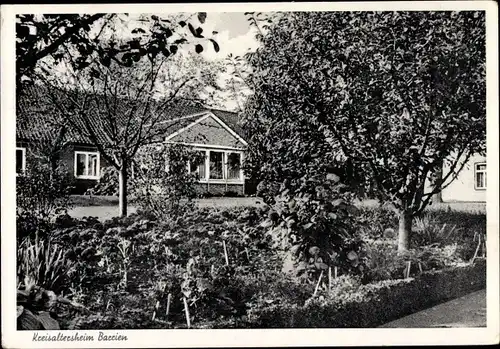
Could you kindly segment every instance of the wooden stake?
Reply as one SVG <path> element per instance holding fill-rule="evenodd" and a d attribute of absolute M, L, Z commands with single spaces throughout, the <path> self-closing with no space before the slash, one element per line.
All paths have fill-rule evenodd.
<path fill-rule="evenodd" d="M 248 262 L 250 262 L 250 257 L 249 256 L 248 249 L 249 248 L 245 247 L 245 250 Z"/>
<path fill-rule="evenodd" d="M 418 262 L 418 265 L 420 273 L 423 273 L 422 267 L 420 262 Z"/>
<path fill-rule="evenodd" d="M 157 300 L 154 311 L 153 310 L 152 321 L 154 321 L 155 320 L 157 311 L 158 311 L 159 306 L 160 302 L 161 301 Z"/>
<path fill-rule="evenodd" d="M 407 263 L 406 278 L 409 278 L 410 275 L 411 261 L 408 261 Z"/>
<path fill-rule="evenodd" d="M 329 277 L 328 292 L 329 293 L 331 292 L 332 280 L 332 269 L 333 268 L 329 267 Z"/>
<path fill-rule="evenodd" d="M 479 238 L 478 245 L 475 251 L 474 255 L 471 260 L 470 264 L 473 264 L 476 258 L 481 244 L 481 239 L 479 234 Z"/>
<path fill-rule="evenodd" d="M 187 326 L 189 329 L 191 325 L 190 321 L 190 318 L 188 306 L 187 301 L 185 297 L 183 297 L 184 306 L 185 314 L 186 318 Z"/>
<path fill-rule="evenodd" d="M 227 250 L 225 240 L 223 240 L 223 244 L 224 252 L 225 257 L 226 265 L 229 266 L 229 262 Z"/>
<path fill-rule="evenodd" d="M 334 278 L 337 278 L 338 274 L 338 269 L 336 265 L 334 268 Z"/>
<path fill-rule="evenodd" d="M 169 293 L 167 297 L 166 315 L 166 319 L 168 322 L 168 318 L 170 309 L 171 298 L 171 294 Z"/>
<path fill-rule="evenodd" d="M 323 275 L 323 271 L 321 271 L 317 284 L 315 288 L 315 290 L 313 296 L 313 297 L 316 296 L 321 280 Z"/>
<path fill-rule="evenodd" d="M 215 270 L 214 265 L 211 265 L 211 275 L 214 276 L 215 272 Z"/>

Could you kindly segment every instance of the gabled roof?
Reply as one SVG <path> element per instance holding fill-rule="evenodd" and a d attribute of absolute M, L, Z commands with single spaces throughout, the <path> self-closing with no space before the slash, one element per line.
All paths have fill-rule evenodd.
<path fill-rule="evenodd" d="M 56 96 L 58 102 L 64 105 L 67 101 L 67 97 L 61 93 L 48 92 L 45 87 L 37 85 L 23 87 L 23 92 L 19 94 L 16 106 L 16 136 L 18 141 L 34 141 L 51 139 L 63 120 L 61 109 L 54 105 L 52 97 Z M 163 138 L 183 128 L 208 112 L 212 112 L 216 116 L 241 137 L 244 138 L 243 130 L 238 122 L 238 114 L 233 112 L 209 108 L 184 102 L 179 102 L 164 110 L 155 128 L 161 133 Z M 109 127 L 100 116 L 103 110 L 107 110 L 100 98 L 92 98 L 93 102 L 89 104 L 88 115 L 93 128 L 101 141 L 105 142 L 107 131 L 109 132 Z M 66 134 L 67 141 L 74 143 L 92 144 L 89 137 L 81 134 L 70 125 Z M 127 100 L 120 100 L 112 107 L 116 110 L 114 115 L 125 115 L 131 106 Z M 74 115 L 71 120 L 83 126 L 83 119 Z M 122 120 L 116 122 L 126 122 L 126 117 Z M 66 110 L 71 108 L 62 108 Z"/>

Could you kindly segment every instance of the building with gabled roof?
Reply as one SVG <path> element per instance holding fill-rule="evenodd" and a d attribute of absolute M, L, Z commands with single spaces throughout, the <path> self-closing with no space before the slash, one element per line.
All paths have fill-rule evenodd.
<path fill-rule="evenodd" d="M 189 171 L 197 173 L 199 178 L 197 188 L 200 193 L 219 194 L 244 194 L 245 181 L 242 166 L 243 157 L 247 143 L 244 138 L 244 133 L 238 122 L 238 115 L 232 112 L 183 103 L 179 103 L 168 109 L 155 125 L 155 136 L 152 142 L 183 144 L 191 147 L 195 150 L 204 153 L 205 161 L 195 165 L 188 164 Z M 63 140 L 58 151 L 58 159 L 74 178 L 75 193 L 82 194 L 97 183 L 103 168 L 109 166 L 89 138 L 70 125 L 64 125 L 57 117 L 58 113 L 57 108 L 42 87 L 34 85 L 26 88 L 18 97 L 16 115 L 16 172 L 21 174 L 29 163 L 29 154 L 37 148 L 37 144 L 54 142 L 55 139 Z M 106 144 L 106 123 L 95 116 L 90 118 L 93 127 L 102 144 Z M 72 116 L 73 122 L 79 122 L 77 117 Z"/>

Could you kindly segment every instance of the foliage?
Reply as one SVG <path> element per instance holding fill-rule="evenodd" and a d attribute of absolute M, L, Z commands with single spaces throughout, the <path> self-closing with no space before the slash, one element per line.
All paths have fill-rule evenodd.
<path fill-rule="evenodd" d="M 99 179 L 95 186 L 87 190 L 86 194 L 90 195 L 105 196 L 119 196 L 119 174 L 117 170 L 113 166 L 109 166 L 101 169 Z M 129 178 L 132 178 L 132 173 L 129 169 Z M 133 185 L 132 183 L 128 183 L 129 187 Z"/>
<path fill-rule="evenodd" d="M 94 56 L 98 56 L 101 65 L 108 66 L 113 63 L 129 67 L 145 56 L 151 58 L 160 54 L 167 57 L 176 53 L 179 46 L 191 40 L 198 53 L 203 51 L 202 39 L 206 40 L 201 27 L 195 28 L 196 22 L 203 25 L 208 15 L 203 12 L 195 14 L 197 21 L 192 21 L 193 15 L 177 22 L 156 15 L 144 16 L 137 18 L 127 14 L 120 15 L 99 13 L 95 14 L 45 14 L 41 15 L 27 14 L 18 15 L 16 19 L 16 35 L 18 39 L 16 43 L 17 81 L 32 77 L 33 71 L 37 66 L 38 62 L 49 56 L 55 59 L 56 63 L 64 58 L 70 52 L 74 59 L 73 65 L 77 69 L 84 69 L 90 65 Z M 106 34 L 106 29 L 120 21 L 131 21 L 135 26 L 128 35 L 129 39 L 119 43 L 113 38 Z M 212 38 L 207 38 L 213 44 L 215 51 L 220 50 L 217 42 Z"/>
<path fill-rule="evenodd" d="M 485 35 L 484 12 L 303 12 L 289 13 L 279 18 L 262 38 L 262 45 L 250 59 L 254 92 L 244 110 L 249 136 L 250 152 L 247 159 L 250 174 L 258 178 L 272 180 L 293 177 L 306 171 L 303 167 L 319 168 L 348 161 L 362 182 L 373 187 L 379 199 L 391 202 L 397 209 L 403 224 L 400 236 L 400 249 L 408 248 L 412 217 L 422 212 L 428 204 L 435 190 L 440 190 L 453 180 L 473 153 L 483 151 L 485 146 Z M 448 170 L 433 190 L 425 192 L 425 182 L 443 162 Z"/>
<path fill-rule="evenodd" d="M 463 263 L 460 247 L 471 243 L 466 240 L 443 247 L 429 246 L 398 254 L 394 241 L 380 238 L 360 240 L 357 269 L 347 256 L 344 266 L 337 267 L 338 277 L 331 280 L 325 270 L 315 296 L 315 288 L 318 283 L 318 269 L 308 279 L 283 272 L 284 256 L 276 248 L 267 224 L 268 217 L 277 218 L 275 208 L 265 207 L 206 208 L 184 211 L 176 216 L 170 215 L 158 219 L 139 213 L 102 222 L 90 217 L 79 220 L 62 218 L 52 226 L 51 243 L 60 245 L 70 265 L 66 273 L 68 281 L 61 288 L 70 300 L 88 306 L 88 312 L 77 313 L 59 308 L 54 309 L 61 329 L 79 329 L 186 328 L 183 298 L 187 301 L 192 327 L 258 327 L 273 320 L 274 312 L 286 316 L 287 309 L 310 309 L 291 323 L 325 321 L 321 308 L 308 308 L 322 301 L 335 302 L 335 309 L 341 312 L 338 316 L 351 324 L 361 320 L 356 309 L 360 300 L 369 299 L 368 309 L 383 285 L 404 285 L 423 278 L 427 281 L 416 288 L 423 294 L 430 282 L 444 292 L 458 292 L 446 284 L 434 283 L 433 274 L 444 268 L 455 268 Z M 299 202 L 300 212 L 307 218 L 311 212 Z M 406 301 L 399 309 L 393 302 L 394 311 L 408 308 L 412 301 Z M 352 216 L 344 217 L 342 221 L 354 220 L 361 214 L 353 211 Z M 410 278 L 405 280 L 405 268 L 411 260 Z M 416 290 L 412 289 L 402 293 L 414 297 Z M 333 211 L 340 215 L 347 207 L 341 209 L 340 205 Z M 170 298 L 169 314 L 166 314 L 168 294 Z M 446 220 L 446 210 L 437 219 Z M 382 297 L 390 296 L 391 292 L 383 291 Z M 328 292 L 329 280 L 331 284 L 330 296 Z M 479 280 L 471 285 L 476 288 Z M 365 266 L 362 272 L 358 266 Z"/>
<path fill-rule="evenodd" d="M 194 207 L 193 199 L 196 193 L 194 187 L 197 179 L 194 174 L 188 173 L 187 163 L 199 160 L 197 154 L 186 147 L 179 145 L 157 145 L 142 149 L 137 161 L 140 165 L 135 182 L 134 197 L 137 203 L 141 209 L 148 212 L 159 219 L 171 215 L 176 216 L 187 210 L 192 210 Z"/>
<path fill-rule="evenodd" d="M 29 236 L 33 237 L 37 232 L 41 236 L 47 231 L 50 223 L 60 211 L 63 211 L 69 207 L 69 197 L 71 186 L 71 181 L 70 177 L 63 167 L 52 169 L 49 165 L 35 160 L 34 161 L 28 160 L 25 173 L 18 175 L 16 186 L 16 213 L 17 235 L 18 239 L 22 239 Z"/>
<path fill-rule="evenodd" d="M 325 295 L 308 300 L 304 305 L 290 304 L 269 305 L 258 312 L 252 313 L 247 322 L 241 324 L 237 327 L 256 328 L 372 328 L 440 303 L 484 288 L 486 284 L 486 273 L 485 263 L 477 263 L 473 265 L 464 265 L 453 268 L 422 274 L 419 278 L 400 280 L 387 280 L 364 285 L 360 285 L 352 279 L 350 292 L 331 292 L 336 295 L 331 297 Z M 230 323 L 220 324 L 219 328 L 229 327 Z M 338 283 L 339 288 L 346 288 L 345 283 Z"/>
<path fill-rule="evenodd" d="M 262 224 L 270 228 L 269 232 L 275 241 L 275 248 L 290 253 L 296 267 L 296 272 L 312 281 L 317 279 L 321 272 L 325 272 L 331 266 L 337 266 L 343 273 L 362 272 L 364 268 L 361 241 L 357 238 L 356 225 L 353 214 L 356 209 L 350 202 L 351 195 L 345 192 L 345 186 L 328 181 L 321 177 L 317 178 L 309 178 L 305 176 L 298 180 L 285 181 L 281 187 L 270 212 L 268 220 Z"/>
<path fill-rule="evenodd" d="M 53 244 L 49 241 L 43 239 L 35 238 L 35 240 L 26 239 L 18 246 L 17 257 L 18 277 L 26 287 L 33 284 L 44 288 L 50 290 L 57 292 L 61 291 L 67 283 L 67 273 L 70 268 L 70 262 L 67 258 L 61 246 Z"/>

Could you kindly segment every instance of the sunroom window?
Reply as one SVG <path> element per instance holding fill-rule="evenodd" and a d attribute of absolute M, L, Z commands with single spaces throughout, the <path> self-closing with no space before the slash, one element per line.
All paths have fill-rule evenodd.
<path fill-rule="evenodd" d="M 204 180 L 206 177 L 206 165 L 205 161 L 206 157 L 206 152 L 204 151 L 197 151 L 196 154 L 196 158 L 190 162 L 189 168 L 190 172 L 191 173 L 195 174 L 199 180 Z"/>
<path fill-rule="evenodd" d="M 227 178 L 230 179 L 240 179 L 241 169 L 241 155 L 238 153 L 227 153 Z"/>
<path fill-rule="evenodd" d="M 224 179 L 223 174 L 223 157 L 224 153 L 222 152 L 214 151 L 210 151 L 209 159 L 210 165 L 209 171 L 210 179 Z"/>

